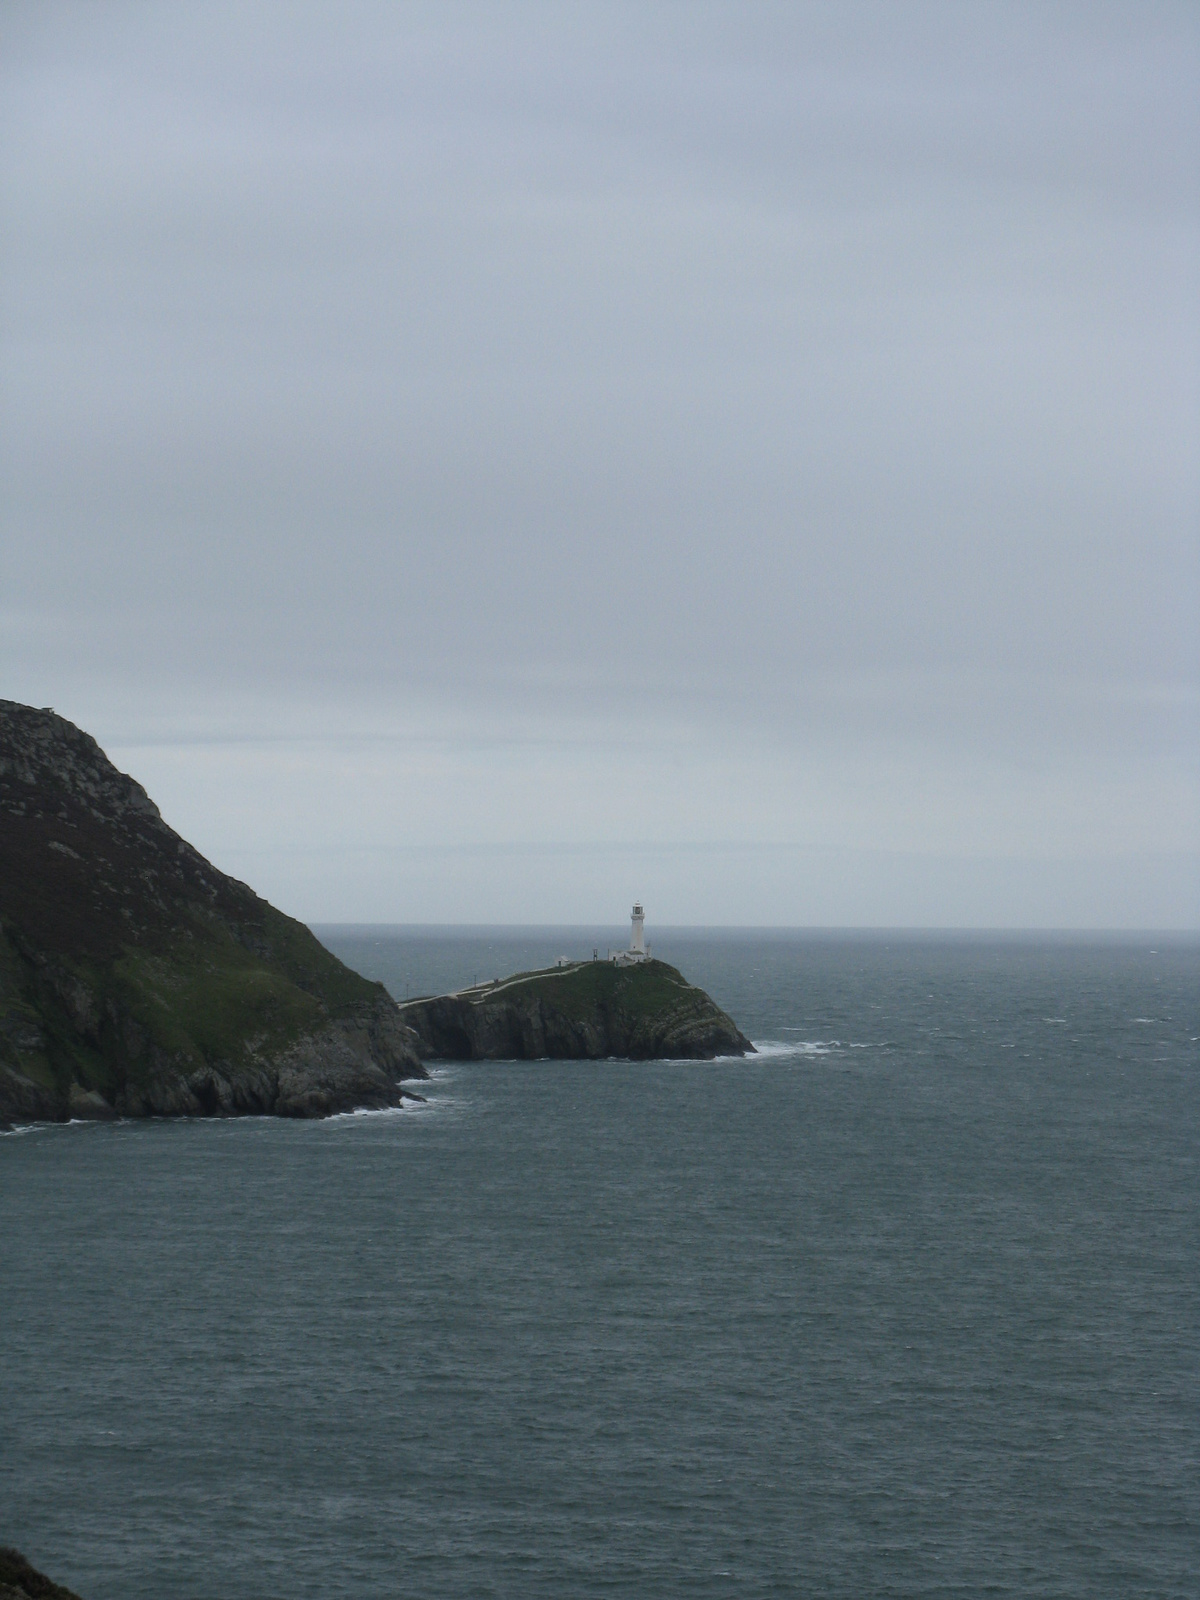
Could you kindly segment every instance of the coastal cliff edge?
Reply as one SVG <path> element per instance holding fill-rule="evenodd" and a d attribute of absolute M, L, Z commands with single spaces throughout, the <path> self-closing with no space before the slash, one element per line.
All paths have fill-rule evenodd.
<path fill-rule="evenodd" d="M 387 990 L 345 967 L 304 927 L 216 868 L 166 824 L 143 788 L 111 763 L 93 738 L 55 713 L 0 700 L 0 1123 L 87 1118 L 259 1114 L 306 1117 L 401 1104 L 401 1080 L 426 1077 L 411 1034 Z"/>
<path fill-rule="evenodd" d="M 441 996 L 416 999 L 401 1005 L 401 1016 L 417 1035 L 424 1059 L 482 1060 L 513 1059 L 709 1059 L 753 1053 L 755 1047 L 704 991 L 688 983 L 678 970 L 657 959 L 622 965 L 596 959 L 516 976 Z"/>

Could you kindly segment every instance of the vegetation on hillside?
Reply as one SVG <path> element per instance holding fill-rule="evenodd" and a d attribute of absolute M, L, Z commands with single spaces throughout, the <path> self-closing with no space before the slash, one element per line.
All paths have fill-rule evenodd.
<path fill-rule="evenodd" d="M 572 1059 L 596 1059 L 611 1055 L 639 1058 L 702 1058 L 751 1052 L 754 1047 L 703 990 L 692 985 L 674 968 L 656 959 L 628 965 L 596 960 L 520 974 L 443 996 L 409 1001 L 400 1012 L 421 1038 L 423 1055 L 455 1059 L 526 1059 L 550 1056 Z"/>
<path fill-rule="evenodd" d="M 389 1071 L 408 1050 L 413 1075 L 421 1075 L 384 988 L 345 967 L 304 927 L 219 871 L 165 824 L 141 787 L 115 769 L 90 737 L 52 713 L 0 702 L 0 1115 L 47 1114 L 46 1104 L 66 1115 L 75 1087 L 129 1110 L 213 1109 L 267 1109 L 275 1091 L 261 1073 L 291 1048 L 336 1024 L 345 1025 L 332 1053 L 380 1054 L 380 1030 L 392 1032 L 383 1051 Z M 196 1086 L 175 1096 L 160 1094 L 166 1079 Z"/>

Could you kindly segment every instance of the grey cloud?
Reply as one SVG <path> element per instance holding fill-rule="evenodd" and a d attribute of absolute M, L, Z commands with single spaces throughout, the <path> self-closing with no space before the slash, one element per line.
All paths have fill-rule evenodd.
<path fill-rule="evenodd" d="M 237 696 L 264 696 L 282 725 L 296 703 L 440 704 L 482 731 L 542 717 L 589 740 L 614 713 L 638 728 L 689 726 L 729 749 L 746 728 L 790 758 L 808 746 L 856 755 L 898 740 L 946 775 L 978 753 L 1058 771 L 1083 814 L 1095 774 L 1195 793 L 1200 367 L 1197 72 L 1200 25 L 1187 5 L 512 5 L 9 6 L 4 26 L 4 517 L 0 608 L 8 683 L 132 727 L 163 685 L 218 729 Z"/>

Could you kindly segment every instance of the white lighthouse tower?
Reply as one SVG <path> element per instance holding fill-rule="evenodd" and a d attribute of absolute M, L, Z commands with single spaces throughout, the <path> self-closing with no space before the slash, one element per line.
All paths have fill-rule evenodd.
<path fill-rule="evenodd" d="M 639 901 L 634 903 L 631 914 L 632 929 L 631 934 L 630 955 L 636 960 L 645 960 L 647 954 L 644 941 L 644 921 L 645 915 L 643 905 Z"/>
<path fill-rule="evenodd" d="M 644 926 L 645 912 L 640 901 L 634 903 L 631 915 L 632 924 L 630 945 L 628 950 L 609 951 L 609 961 L 621 966 L 645 962 L 650 959 L 650 952 L 644 941 Z"/>

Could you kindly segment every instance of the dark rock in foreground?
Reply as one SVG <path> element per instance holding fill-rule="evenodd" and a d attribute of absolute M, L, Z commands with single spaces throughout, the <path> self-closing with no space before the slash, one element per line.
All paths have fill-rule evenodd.
<path fill-rule="evenodd" d="M 35 1569 L 17 1550 L 0 1546 L 0 1600 L 80 1600 L 74 1592 L 53 1582 Z"/>
<path fill-rule="evenodd" d="M 398 1080 L 427 1077 L 394 1002 L 384 989 L 343 966 L 310 932 L 213 866 L 166 825 L 140 785 L 115 769 L 91 737 L 55 714 L 0 700 L 0 1122 L 157 1115 L 176 1116 L 257 1113 L 304 1117 L 401 1103 Z"/>
<path fill-rule="evenodd" d="M 704 991 L 689 984 L 677 970 L 656 959 L 629 965 L 592 961 L 528 974 L 434 998 L 412 1000 L 401 1007 L 401 1015 L 419 1036 L 421 1054 L 427 1059 L 601 1059 L 614 1056 L 635 1059 L 709 1059 L 753 1053 L 753 1046 Z"/>

